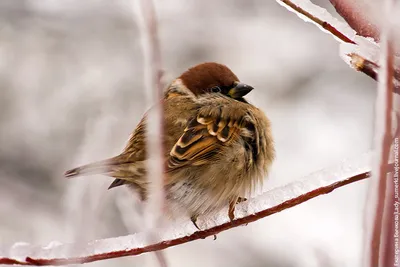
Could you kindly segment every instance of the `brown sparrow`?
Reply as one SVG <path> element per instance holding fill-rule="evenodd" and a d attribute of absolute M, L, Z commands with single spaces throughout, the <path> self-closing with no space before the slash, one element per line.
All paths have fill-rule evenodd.
<path fill-rule="evenodd" d="M 164 188 L 165 188 L 166 205 L 171 212 L 186 213 L 197 228 L 196 220 L 199 215 L 208 215 L 223 208 L 229 204 L 229 218 L 234 220 L 234 206 L 243 199 L 243 196 L 250 194 L 256 185 L 260 185 L 266 176 L 275 154 L 270 122 L 263 112 L 242 98 L 253 89 L 251 86 L 241 83 L 235 74 L 225 65 L 211 62 L 198 65 L 189 69 L 171 83 L 166 90 L 163 102 L 164 112 L 164 134 L 163 138 L 165 166 Z M 132 134 L 123 152 L 118 156 L 72 169 L 65 173 L 66 177 L 97 174 L 104 174 L 115 178 L 108 189 L 126 184 L 140 194 L 142 201 L 147 199 L 148 181 L 146 175 L 146 114 L 142 119 Z"/>

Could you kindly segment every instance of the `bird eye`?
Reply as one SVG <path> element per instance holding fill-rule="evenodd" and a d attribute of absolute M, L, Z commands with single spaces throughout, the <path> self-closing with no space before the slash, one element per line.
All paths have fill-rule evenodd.
<path fill-rule="evenodd" d="M 220 93 L 221 92 L 221 88 L 217 86 L 215 86 L 211 88 L 211 91 L 215 93 Z"/>

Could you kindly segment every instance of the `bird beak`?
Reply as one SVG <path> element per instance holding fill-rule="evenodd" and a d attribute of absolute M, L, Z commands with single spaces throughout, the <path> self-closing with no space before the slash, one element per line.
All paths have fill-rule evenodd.
<path fill-rule="evenodd" d="M 254 88 L 246 84 L 238 82 L 236 82 L 234 87 L 233 88 L 229 90 L 228 95 L 233 98 L 236 99 L 240 98 L 246 95 L 251 91 L 254 89 Z"/>

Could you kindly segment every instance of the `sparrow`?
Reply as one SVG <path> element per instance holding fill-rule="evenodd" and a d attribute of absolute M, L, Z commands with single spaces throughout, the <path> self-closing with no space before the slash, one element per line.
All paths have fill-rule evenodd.
<path fill-rule="evenodd" d="M 234 209 L 236 204 L 244 200 L 256 187 L 261 185 L 267 175 L 275 156 L 275 151 L 270 122 L 264 113 L 243 98 L 254 88 L 239 81 L 238 77 L 225 65 L 213 62 L 207 62 L 195 66 L 185 71 L 166 88 L 161 102 L 164 112 L 162 142 L 163 146 L 165 203 L 170 213 L 186 214 L 197 228 L 196 219 L 201 215 L 207 216 L 228 206 L 229 219 L 234 220 Z M 146 127 L 147 119 L 145 114 L 131 135 L 122 153 L 111 158 L 72 169 L 65 172 L 65 176 L 69 178 L 86 175 L 101 174 L 115 178 L 108 189 L 126 185 L 139 194 L 142 201 L 147 200 L 149 183 L 146 174 Z"/>

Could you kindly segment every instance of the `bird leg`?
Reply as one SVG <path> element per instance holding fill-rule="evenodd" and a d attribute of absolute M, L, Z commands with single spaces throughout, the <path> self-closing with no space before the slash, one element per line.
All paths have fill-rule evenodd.
<path fill-rule="evenodd" d="M 236 204 L 238 204 L 242 202 L 247 201 L 247 198 L 241 197 L 237 197 L 237 198 L 232 200 L 229 204 L 228 215 L 231 221 L 233 221 L 235 218 L 234 213 Z"/>
<path fill-rule="evenodd" d="M 229 205 L 228 214 L 228 215 L 230 219 L 230 221 L 233 221 L 235 217 L 234 215 L 235 205 L 237 204 L 237 200 L 233 201 L 230 201 Z"/>
<path fill-rule="evenodd" d="M 200 231 L 202 230 L 198 227 L 198 226 L 196 222 L 197 222 L 197 217 L 196 215 L 192 215 L 191 218 L 190 218 L 194 226 Z M 217 238 L 216 234 L 215 236 L 214 234 L 214 240 L 218 239 Z M 205 239 L 204 237 L 203 239 Z"/>

